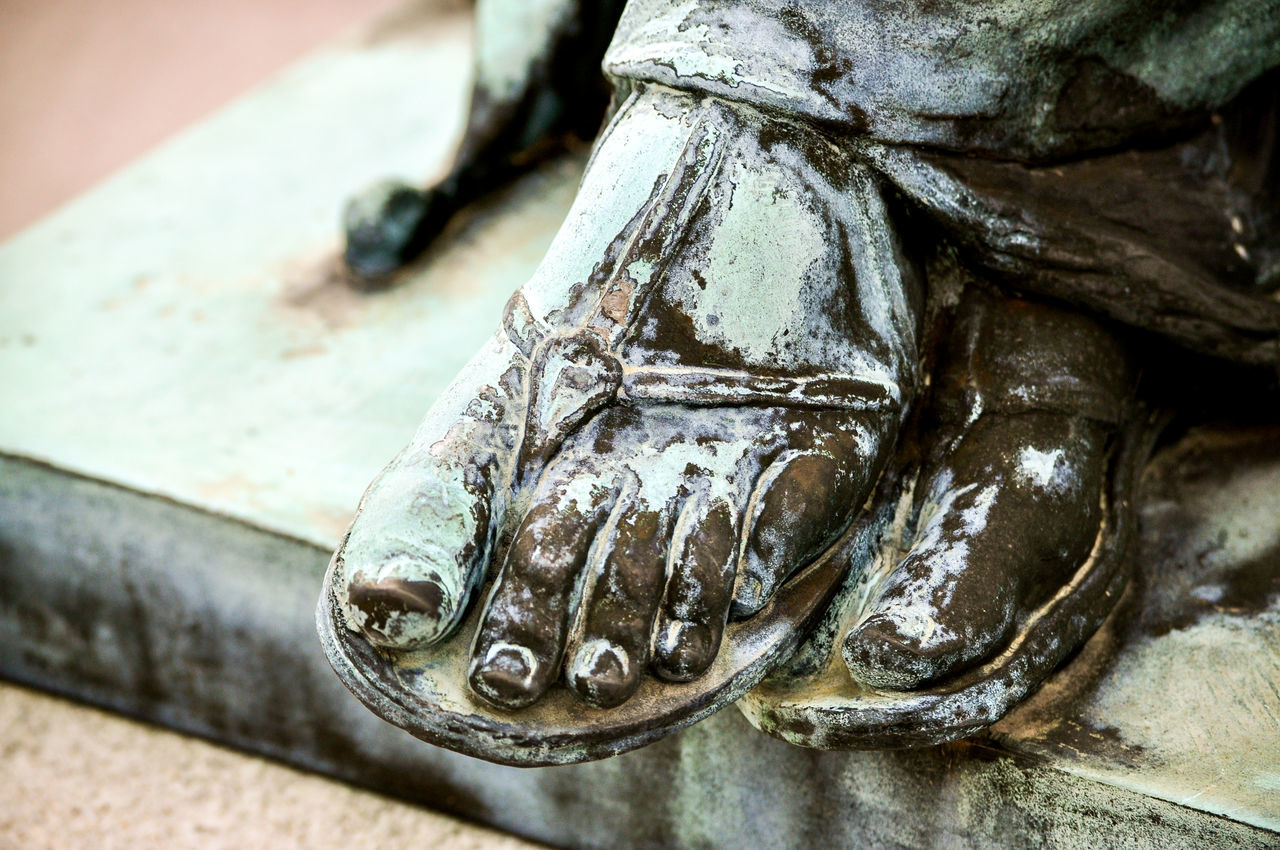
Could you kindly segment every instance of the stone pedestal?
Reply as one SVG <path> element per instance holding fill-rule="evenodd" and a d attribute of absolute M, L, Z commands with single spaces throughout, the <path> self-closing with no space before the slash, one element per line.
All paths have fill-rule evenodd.
<path fill-rule="evenodd" d="M 407 440 L 432 398 L 494 327 L 505 299 L 540 259 L 572 197 L 583 159 L 554 162 L 463 217 L 421 264 L 388 292 L 359 294 L 344 283 L 337 263 L 339 210 L 347 196 L 381 176 L 424 179 L 443 166 L 463 121 L 470 26 L 458 13 L 409 15 L 313 55 L 0 249 L 0 674 L 395 794 L 547 842 L 567 846 L 990 846 L 1267 847 L 1280 838 L 1280 427 L 1196 428 L 1162 450 L 1147 475 L 1141 578 L 1108 626 L 1039 694 L 982 738 L 931 750 L 871 753 L 814 752 L 765 737 L 731 709 L 657 745 L 606 762 L 533 771 L 499 767 L 424 745 L 366 712 L 327 669 L 311 616 L 326 561 L 367 481 Z"/>

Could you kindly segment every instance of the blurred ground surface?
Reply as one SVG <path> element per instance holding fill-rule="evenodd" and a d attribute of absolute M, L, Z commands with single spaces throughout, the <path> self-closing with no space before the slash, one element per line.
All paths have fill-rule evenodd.
<path fill-rule="evenodd" d="M 142 850 L 254 848 L 326 850 L 330 848 L 429 848 L 447 850 L 532 850 L 536 845 L 332 781 L 2 682 L 0 686 L 0 848 L 31 850 Z"/>

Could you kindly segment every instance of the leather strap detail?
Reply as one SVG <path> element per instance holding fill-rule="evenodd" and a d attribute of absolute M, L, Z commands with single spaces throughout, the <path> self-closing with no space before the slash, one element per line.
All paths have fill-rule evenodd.
<path fill-rule="evenodd" d="M 619 399 L 636 404 L 745 405 L 902 412 L 902 388 L 889 377 L 872 371 L 864 375 L 823 373 L 792 377 L 759 376 L 743 370 L 688 367 L 633 366 L 622 363 L 619 351 L 636 328 L 650 294 L 659 286 L 668 259 L 675 254 L 722 166 L 729 141 L 722 129 L 727 119 L 720 105 L 708 103 L 689 129 L 689 136 L 676 160 L 654 191 L 587 315 L 574 327 L 555 331 L 535 315 L 520 291 L 508 301 L 502 322 L 505 333 L 528 360 L 527 404 L 517 457 L 517 482 L 528 480 L 543 468 L 567 437 L 607 405 Z"/>
<path fill-rule="evenodd" d="M 901 406 L 901 393 L 897 383 L 886 378 L 840 374 L 822 374 L 794 377 L 761 376 L 738 370 L 676 367 L 624 367 L 620 397 L 634 402 L 667 403 L 698 405 L 751 405 L 853 410 L 898 410 Z"/>

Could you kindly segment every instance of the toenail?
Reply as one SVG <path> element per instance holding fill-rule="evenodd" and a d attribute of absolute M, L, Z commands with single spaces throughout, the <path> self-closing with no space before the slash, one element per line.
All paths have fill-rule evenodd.
<path fill-rule="evenodd" d="M 655 651 L 663 657 L 667 657 L 680 648 L 683 639 L 691 628 L 691 624 L 685 621 L 672 619 L 668 621 L 660 632 L 655 642 Z"/>
<path fill-rule="evenodd" d="M 594 639 L 583 644 L 577 651 L 569 668 L 571 682 L 575 691 L 589 703 L 600 708 L 612 707 L 620 703 L 630 695 L 633 676 L 629 654 L 616 644 L 604 639 Z"/>
<path fill-rule="evenodd" d="M 903 623 L 886 614 L 876 614 L 864 620 L 851 630 L 851 636 L 869 644 L 909 652 L 919 652 L 918 641 L 904 633 Z"/>
<path fill-rule="evenodd" d="M 844 641 L 842 653 L 847 666 L 854 677 L 865 684 L 889 690 L 908 690 L 919 686 L 946 671 L 941 661 L 928 654 L 918 639 L 905 635 L 898 620 L 884 614 L 877 614 L 865 620 L 849 632 Z"/>
<path fill-rule="evenodd" d="M 536 657 L 531 650 L 525 647 L 497 640 L 483 656 L 473 661 L 469 679 L 474 692 L 496 704 L 508 707 L 520 707 L 532 701 L 537 695 L 534 691 L 534 680 L 540 666 Z"/>
<path fill-rule="evenodd" d="M 407 649 L 438 640 L 448 619 L 444 592 L 438 582 L 427 580 L 413 581 L 392 577 L 368 583 L 359 572 L 348 587 L 348 610 L 353 624 L 374 644 L 388 649 Z"/>
<path fill-rule="evenodd" d="M 674 681 L 689 681 L 702 673 L 711 660 L 709 649 L 710 639 L 707 627 L 679 620 L 670 620 L 661 630 L 655 640 L 655 669 L 664 678 Z"/>
<path fill-rule="evenodd" d="M 627 675 L 630 665 L 626 652 L 612 642 L 602 639 L 595 639 L 588 642 L 579 648 L 574 658 L 572 666 L 576 674 L 600 679 L 609 678 L 621 679 Z"/>

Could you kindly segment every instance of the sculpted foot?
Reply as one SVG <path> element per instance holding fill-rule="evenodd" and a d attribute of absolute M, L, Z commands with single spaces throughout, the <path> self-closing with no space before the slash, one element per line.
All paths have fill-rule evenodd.
<path fill-rule="evenodd" d="M 362 277 L 376 278 L 388 275 L 417 256 L 453 213 L 457 205 L 455 188 L 449 181 L 423 190 L 398 181 L 384 181 L 370 187 L 349 202 L 344 212 L 343 220 L 346 240 L 343 258 L 349 268 Z"/>
<path fill-rule="evenodd" d="M 815 562 L 849 524 L 879 476 L 914 390 L 920 292 L 872 173 L 835 151 L 817 161 L 806 154 L 821 138 L 748 109 L 657 88 L 632 95 L 606 129 L 569 216 L 534 278 L 510 300 L 500 332 L 435 405 L 411 445 L 370 488 L 335 563 L 346 578 L 347 625 L 381 648 L 407 651 L 449 638 L 487 575 L 492 579 L 466 675 L 473 693 L 505 709 L 528 706 L 559 681 L 590 706 L 614 707 L 633 694 L 648 671 L 675 682 L 697 678 L 715 661 L 728 620 L 756 615 L 793 573 Z"/>
<path fill-rule="evenodd" d="M 483 613 L 467 677 L 475 694 L 506 709 L 528 706 L 561 679 L 582 701 L 600 708 L 616 706 L 633 694 L 648 671 L 666 680 L 691 681 L 714 663 L 728 620 L 757 614 L 787 579 L 830 546 L 866 498 L 892 446 L 914 378 L 916 333 L 914 280 L 871 176 L 846 159 L 815 165 L 799 154 L 800 130 L 771 127 L 767 117 L 657 89 L 629 99 L 603 137 L 569 220 L 528 292 L 529 327 L 545 328 L 532 353 L 528 422 L 518 464 L 526 498 Z M 603 257 L 581 284 L 550 298 L 540 284 L 570 257 Z M 600 213 L 624 214 L 616 230 L 600 232 Z"/>
<path fill-rule="evenodd" d="M 929 482 L 914 546 L 897 567 L 869 616 L 849 634 L 844 647 L 846 662 L 859 680 L 878 687 L 908 690 L 941 678 L 988 656 L 1008 639 L 1018 617 L 1064 584 L 1094 546 L 1101 514 L 1099 495 L 1107 468 L 1110 429 L 1099 423 L 1058 414 L 1031 413 L 982 415 Z"/>
<path fill-rule="evenodd" d="M 974 294 L 962 305 L 936 388 L 943 445 L 923 478 L 913 545 L 884 582 L 862 621 L 846 637 L 842 652 L 850 670 L 861 682 L 884 689 L 913 689 L 948 676 L 991 656 L 1007 644 L 1020 618 L 1062 588 L 1095 547 L 1102 518 L 1101 501 L 1122 407 L 1131 383 L 1123 351 L 1102 327 L 1085 317 L 1020 302 L 1003 303 Z"/>

